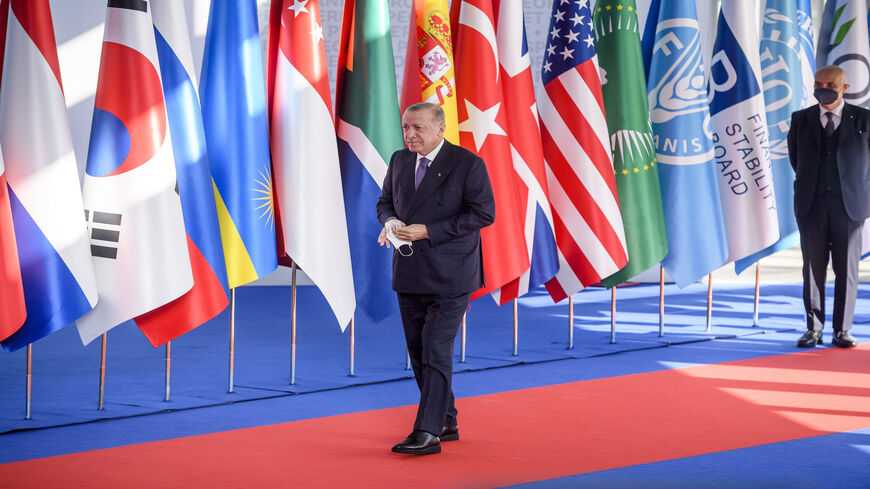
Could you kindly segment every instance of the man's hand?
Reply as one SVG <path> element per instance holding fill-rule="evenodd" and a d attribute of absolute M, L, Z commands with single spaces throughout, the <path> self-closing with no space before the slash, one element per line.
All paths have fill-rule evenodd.
<path fill-rule="evenodd" d="M 405 225 L 403 222 L 394 217 L 388 219 L 381 231 L 378 238 L 378 242 L 380 246 L 386 246 L 388 249 L 391 248 L 391 244 L 386 236 L 387 228 L 395 226 L 396 227 L 404 227 Z"/>
<path fill-rule="evenodd" d="M 389 241 L 386 237 L 386 227 L 383 227 L 380 233 L 378 238 L 378 242 L 380 246 L 386 246 L 388 249 L 392 247 Z"/>
<path fill-rule="evenodd" d="M 428 232 L 425 225 L 421 224 L 413 224 L 408 226 L 400 226 L 395 229 L 396 236 L 402 239 L 410 241 L 416 241 L 421 239 L 425 239 L 429 237 Z"/>

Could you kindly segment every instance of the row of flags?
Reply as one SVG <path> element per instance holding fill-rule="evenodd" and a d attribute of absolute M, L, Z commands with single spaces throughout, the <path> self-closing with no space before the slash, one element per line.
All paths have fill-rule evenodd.
<path fill-rule="evenodd" d="M 555 0 L 541 70 L 543 86 L 536 98 L 521 2 L 509 0 L 452 0 L 413 0 L 402 92 L 397 92 L 387 0 L 344 0 L 335 105 L 331 99 L 318 0 L 271 0 L 267 64 L 263 66 L 255 0 L 212 1 L 199 84 L 194 70 L 183 3 L 170 0 L 109 0 L 84 185 L 80 188 L 66 113 L 48 0 L 1 0 L 0 7 L 0 339 L 5 350 L 14 351 L 74 321 L 84 343 L 129 320 L 157 347 L 217 316 L 228 304 L 228 290 L 256 280 L 292 260 L 320 287 L 342 329 L 358 309 L 376 322 L 394 314 L 397 305 L 390 287 L 390 253 L 375 244 L 381 228 L 373 211 L 391 154 L 402 145 L 400 113 L 420 100 L 441 104 L 447 116 L 447 139 L 483 156 L 494 187 L 498 220 L 482 234 L 487 285 L 473 296 L 491 295 L 501 305 L 543 284 L 556 302 L 596 282 L 612 288 L 660 262 L 681 287 L 732 261 L 739 270 L 796 241 L 785 139 L 791 112 L 812 103 L 813 62 L 844 65 L 851 84 L 870 83 L 870 73 L 852 73 L 857 45 L 868 60 L 867 13 L 843 0 L 829 0 L 818 54 L 813 48 L 810 0 L 766 0 L 761 38 L 753 2 L 722 0 L 711 66 L 705 66 L 695 1 L 652 0 L 645 29 L 640 28 L 635 0 Z"/>

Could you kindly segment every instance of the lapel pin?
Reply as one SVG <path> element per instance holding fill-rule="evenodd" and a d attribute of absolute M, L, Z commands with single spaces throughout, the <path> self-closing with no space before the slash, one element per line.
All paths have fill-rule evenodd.
<path fill-rule="evenodd" d="M 441 175 L 441 174 L 440 171 L 437 175 L 440 179 Z"/>

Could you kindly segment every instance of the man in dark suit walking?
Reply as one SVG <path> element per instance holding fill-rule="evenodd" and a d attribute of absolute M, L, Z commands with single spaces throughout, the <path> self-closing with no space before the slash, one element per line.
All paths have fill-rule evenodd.
<path fill-rule="evenodd" d="M 843 96 L 848 86 L 844 71 L 836 66 L 827 66 L 818 70 L 815 76 L 815 96 L 820 104 L 793 113 L 788 138 L 789 157 L 796 174 L 794 186 L 794 206 L 799 230 L 803 262 L 803 296 L 808 330 L 798 341 L 798 347 L 812 347 L 822 343 L 822 331 L 825 319 L 824 307 L 826 271 L 830 254 L 835 277 L 832 344 L 841 347 L 853 347 L 858 343 L 850 333 L 857 295 L 858 266 L 861 252 L 863 223 L 870 215 L 870 110 L 844 103 Z"/>
<path fill-rule="evenodd" d="M 394 251 L 392 288 L 396 291 L 411 363 L 420 392 L 420 400 L 412 434 L 392 448 L 394 452 L 413 454 L 440 453 L 440 441 L 458 440 L 457 412 L 452 391 L 453 347 L 456 334 L 472 293 L 484 284 L 480 229 L 495 222 L 495 206 L 490 181 L 483 161 L 471 152 L 444 140 L 445 118 L 443 110 L 435 104 L 420 103 L 408 107 L 402 117 L 403 136 L 407 148 L 395 152 L 391 159 L 377 206 L 378 217 L 384 228 L 379 238 L 379 244 L 390 246 L 388 242 L 411 242 Z"/>

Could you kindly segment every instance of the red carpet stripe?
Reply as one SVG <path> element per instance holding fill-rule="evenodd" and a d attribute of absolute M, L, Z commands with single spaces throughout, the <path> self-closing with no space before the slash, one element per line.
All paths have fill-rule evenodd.
<path fill-rule="evenodd" d="M 355 488 L 378 487 L 496 487 L 860 429 L 870 428 L 870 344 L 851 350 L 829 348 L 784 355 L 549 386 L 462 399 L 458 402 L 462 440 L 445 444 L 443 454 L 421 457 L 390 454 L 389 447 L 407 433 L 415 411 L 412 406 L 365 412 L 120 447 L 0 465 L 0 479 L 6 487 L 295 487 Z"/>

